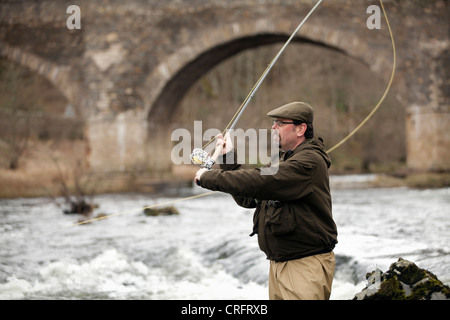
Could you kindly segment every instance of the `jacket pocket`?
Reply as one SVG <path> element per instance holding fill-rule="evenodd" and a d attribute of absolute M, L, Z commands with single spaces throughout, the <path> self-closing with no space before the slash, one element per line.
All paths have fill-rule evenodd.
<path fill-rule="evenodd" d="M 265 222 L 269 233 L 276 236 L 285 234 L 295 231 L 296 224 L 293 212 L 290 210 L 288 206 L 282 205 L 283 206 L 276 208 L 270 205 L 267 209 L 265 217 Z"/>

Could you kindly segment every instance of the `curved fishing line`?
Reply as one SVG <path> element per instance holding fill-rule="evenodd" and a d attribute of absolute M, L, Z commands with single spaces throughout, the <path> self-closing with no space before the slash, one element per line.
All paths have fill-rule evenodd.
<path fill-rule="evenodd" d="M 329 153 L 333 151 L 342 145 L 366 124 L 369 119 L 375 114 L 385 99 L 390 89 L 394 78 L 396 66 L 396 51 L 394 39 L 391 28 L 389 22 L 382 0 L 380 2 L 389 32 L 391 39 L 393 54 L 393 63 L 392 72 L 387 86 L 380 100 L 362 122 L 345 137 L 325 152 Z"/>

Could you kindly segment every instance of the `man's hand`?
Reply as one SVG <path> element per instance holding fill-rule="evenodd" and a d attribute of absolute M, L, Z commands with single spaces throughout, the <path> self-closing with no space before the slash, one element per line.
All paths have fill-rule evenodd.
<path fill-rule="evenodd" d="M 218 134 L 216 137 L 216 148 L 221 147 L 223 147 L 221 154 L 223 155 L 232 150 L 233 150 L 233 143 L 229 132 L 227 132 L 224 138 L 222 134 Z"/>
<path fill-rule="evenodd" d="M 205 172 L 209 170 L 205 168 L 204 168 L 198 170 L 195 176 L 194 181 L 197 185 L 200 185 L 200 181 L 201 175 Z"/>
<path fill-rule="evenodd" d="M 225 154 L 230 151 L 233 150 L 233 145 L 231 137 L 229 132 L 227 132 L 224 138 L 222 134 L 218 134 L 216 137 L 216 152 L 218 152 L 218 148 L 222 148 L 220 154 L 224 155 Z M 201 185 L 200 184 L 201 175 L 206 171 L 208 171 L 208 169 L 204 168 L 198 170 L 195 176 L 194 181 L 197 185 Z M 218 154 L 216 154 L 212 156 L 217 158 Z"/>

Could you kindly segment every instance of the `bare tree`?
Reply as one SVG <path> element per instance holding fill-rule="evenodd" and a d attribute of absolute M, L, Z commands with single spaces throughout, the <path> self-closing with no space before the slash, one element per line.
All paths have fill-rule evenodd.
<path fill-rule="evenodd" d="M 32 77 L 25 71 L 10 63 L 4 63 L 0 62 L 0 75 L 2 79 L 2 84 L 0 87 L 0 110 L 1 120 L 0 139 L 7 145 L 7 149 L 5 153 L 9 159 L 9 169 L 16 170 L 19 166 L 19 160 L 27 148 L 32 134 L 32 117 L 39 113 L 41 109 L 41 105 L 40 100 L 35 97 L 39 97 L 37 81 L 37 77 Z"/>

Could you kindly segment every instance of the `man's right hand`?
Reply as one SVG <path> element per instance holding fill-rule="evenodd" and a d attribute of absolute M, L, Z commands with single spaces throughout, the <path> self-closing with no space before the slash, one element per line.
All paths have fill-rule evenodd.
<path fill-rule="evenodd" d="M 227 132 L 224 138 L 222 134 L 218 134 L 216 137 L 216 148 L 221 147 L 222 147 L 222 155 L 226 154 L 227 153 L 232 150 L 233 150 L 233 143 L 229 132 Z"/>

